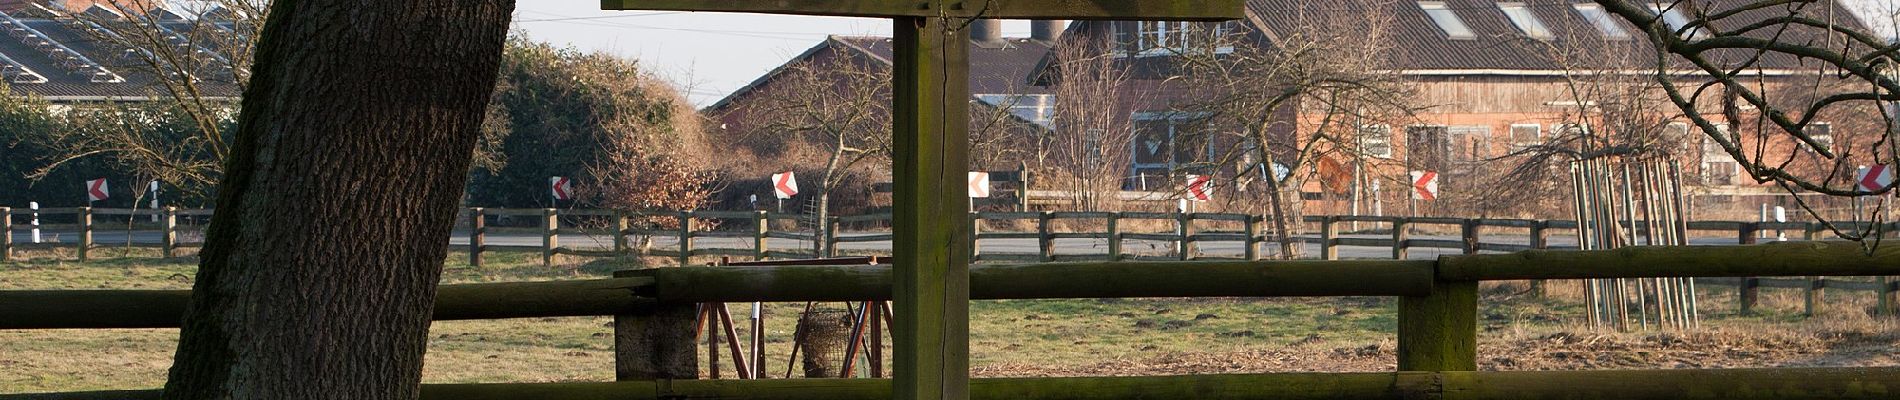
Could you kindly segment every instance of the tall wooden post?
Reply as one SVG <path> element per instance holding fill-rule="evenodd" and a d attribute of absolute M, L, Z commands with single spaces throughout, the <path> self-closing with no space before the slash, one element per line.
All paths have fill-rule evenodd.
<path fill-rule="evenodd" d="M 613 316 L 616 379 L 622 381 L 668 379 L 696 379 L 698 374 L 694 329 L 698 310 L 694 303 L 652 303 L 641 305 L 626 313 Z M 643 271 L 615 271 L 615 277 L 639 276 Z"/>
<path fill-rule="evenodd" d="M 543 266 L 551 266 L 553 261 L 554 256 L 559 245 L 558 232 L 558 210 L 553 208 L 546 208 L 544 212 L 543 251 Z"/>
<path fill-rule="evenodd" d="M 1820 277 L 1809 277 L 1808 281 L 1807 289 L 1804 294 L 1804 315 L 1810 317 L 1814 316 L 1818 312 L 1820 304 L 1824 299 L 1826 284 L 1826 280 Z M 1817 231 L 1821 228 L 1818 224 L 1811 222 L 1804 224 L 1802 235 L 1803 241 L 1813 242 L 1816 238 Z"/>
<path fill-rule="evenodd" d="M 1018 183 L 1016 186 L 1015 194 L 1017 200 L 1016 211 L 1021 212 L 1027 212 L 1029 208 L 1028 192 L 1032 178 L 1029 173 L 1026 162 L 1019 161 L 1018 178 Z"/>
<path fill-rule="evenodd" d="M 893 246 L 896 264 L 892 297 L 895 301 L 893 391 L 894 398 L 904 400 L 943 399 L 968 399 L 968 246 L 970 235 L 967 220 L 968 119 L 968 58 L 969 34 L 960 21 L 926 17 L 895 17 L 893 45 L 894 66 L 893 81 L 894 235 Z"/>
<path fill-rule="evenodd" d="M 1457 282 L 1435 281 L 1429 295 L 1401 297 L 1400 301 L 1398 335 L 1398 371 L 1472 371 L 1476 369 L 1476 343 L 1477 281 Z"/>
<path fill-rule="evenodd" d="M 981 252 L 980 240 L 983 230 L 983 217 L 977 213 L 970 213 L 969 218 L 970 234 L 968 252 L 970 262 L 981 261 L 980 250 Z"/>
<path fill-rule="evenodd" d="M 93 246 L 92 207 L 79 207 L 77 216 L 80 227 L 80 241 L 77 248 L 77 253 L 78 261 L 84 262 L 89 260 L 89 250 Z"/>
<path fill-rule="evenodd" d="M 486 229 L 485 222 L 486 218 L 485 209 L 481 207 L 472 207 L 469 212 L 469 219 L 470 233 L 468 246 L 469 260 L 469 265 L 478 267 L 482 266 L 484 260 L 483 255 L 485 244 L 485 237 Z"/>
<path fill-rule="evenodd" d="M 1122 238 L 1118 222 L 1120 213 L 1114 212 L 1110 212 L 1106 218 L 1106 234 L 1108 238 L 1107 244 L 1109 261 L 1113 262 L 1118 261 L 1122 261 L 1123 256 L 1122 243 Z"/>
<path fill-rule="evenodd" d="M 161 239 L 162 256 L 166 258 L 171 258 L 176 257 L 177 241 L 177 208 L 172 206 L 163 207 L 161 221 L 162 226 Z"/>
<path fill-rule="evenodd" d="M 755 261 L 762 261 L 767 259 L 769 222 L 767 212 L 763 210 L 755 211 L 754 218 L 755 225 L 754 240 L 754 245 Z"/>

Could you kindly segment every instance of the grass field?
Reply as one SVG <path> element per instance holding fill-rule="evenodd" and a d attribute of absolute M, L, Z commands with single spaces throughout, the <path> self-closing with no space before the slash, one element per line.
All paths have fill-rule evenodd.
<path fill-rule="evenodd" d="M 1283 371 L 1374 371 L 1394 368 L 1395 299 L 1350 296 L 1345 298 L 1096 299 L 979 301 L 972 303 L 971 340 L 973 373 L 979 376 L 1135 375 Z M 1762 314 L 1733 316 L 1732 288 L 1706 289 L 1703 294 L 1705 329 L 1693 332 L 1600 333 L 1579 327 L 1573 286 L 1554 282 L 1549 298 L 1530 297 L 1521 284 L 1486 285 L 1481 302 L 1480 365 L 1486 369 L 1671 368 L 1831 365 L 1900 365 L 1900 334 L 1893 323 L 1867 316 L 1868 296 L 1835 295 L 1824 314 L 1811 320 L 1800 316 L 1797 293 L 1765 291 Z M 439 322 L 433 326 L 424 379 L 429 382 L 509 382 L 604 381 L 613 379 L 610 317 Z M 161 386 L 175 342 L 175 329 L 0 331 L 0 392 L 22 392 L 146 388 Z M 195 259 L 160 260 L 146 251 L 96 250 L 94 263 L 62 261 L 63 254 L 38 253 L 0 264 L 0 289 L 188 289 L 195 269 Z M 538 254 L 491 253 L 487 267 L 469 267 L 462 255 L 452 255 L 445 266 L 445 283 L 579 279 L 609 276 L 613 267 L 575 261 L 553 268 L 538 266 Z M 804 304 L 766 304 L 768 371 L 776 377 L 786 373 L 794 322 Z M 730 304 L 735 324 L 749 322 L 750 304 Z M 730 361 L 721 360 L 726 376 L 731 376 Z M 843 304 L 819 304 L 820 308 L 842 308 Z"/>

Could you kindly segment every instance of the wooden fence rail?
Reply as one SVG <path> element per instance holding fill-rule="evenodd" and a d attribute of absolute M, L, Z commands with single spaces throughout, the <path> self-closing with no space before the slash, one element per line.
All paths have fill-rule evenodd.
<path fill-rule="evenodd" d="M 978 398 L 1037 399 L 1178 398 L 1358 398 L 1381 399 L 1623 398 L 1628 399 L 1703 398 L 1892 398 L 1900 387 L 1900 368 L 1852 368 L 1476 372 L 1477 282 L 1489 280 L 1675 277 L 1900 275 L 1900 245 L 1868 250 L 1853 242 L 1787 242 L 1748 246 L 1644 248 L 1575 252 L 1531 251 L 1506 254 L 1444 256 L 1436 260 L 1399 260 L 1074 263 L 976 266 L 971 273 L 972 298 L 1020 299 L 1037 298 L 1272 296 L 1398 296 L 1398 372 L 1063 378 L 977 379 L 972 387 Z M 437 320 L 614 315 L 617 383 L 429 385 L 426 398 L 490 399 L 669 398 L 722 399 L 870 399 L 888 396 L 889 381 L 872 379 L 698 381 L 694 310 L 697 302 L 855 300 L 888 297 L 892 286 L 891 266 L 776 266 L 754 267 L 658 268 L 617 272 L 616 278 L 583 281 L 445 285 L 437 300 Z M 186 291 L 55 290 L 51 291 L 0 291 L 0 329 L 95 328 L 144 328 L 177 326 Z M 0 395 L 0 399 L 152 398 L 153 390 Z"/>
<path fill-rule="evenodd" d="M 890 213 L 832 217 L 820 238 L 809 216 L 758 211 L 633 211 L 481 208 L 467 208 L 468 263 L 481 266 L 488 252 L 535 252 L 549 266 L 561 255 L 588 257 L 649 256 L 670 258 L 682 266 L 713 256 L 749 257 L 756 260 L 833 257 L 845 254 L 840 245 L 890 242 L 892 234 L 880 231 L 849 231 L 838 228 L 865 225 L 889 225 Z M 972 261 L 995 263 L 1107 261 L 1151 261 L 1260 260 L 1268 257 L 1276 235 L 1264 233 L 1264 216 L 1224 213 L 1084 212 L 973 212 Z M 1307 216 L 1302 221 L 1316 228 L 1316 234 L 1295 236 L 1294 240 L 1318 247 L 1317 259 L 1340 260 L 1342 247 L 1386 247 L 1392 259 L 1408 259 L 1413 249 L 1445 249 L 1470 254 L 1552 249 L 1553 230 L 1575 230 L 1575 221 L 1554 220 L 1363 216 Z M 149 209 L 114 209 L 79 207 L 37 209 L 39 216 L 72 215 L 77 242 L 33 244 L 17 243 L 15 218 L 0 218 L 0 257 L 11 257 L 15 249 L 69 247 L 80 261 L 91 259 L 95 232 L 103 230 L 94 216 L 159 216 L 158 243 L 126 244 L 133 247 L 156 247 L 168 258 L 198 244 L 179 241 L 178 217 L 209 216 L 213 210 Z M 1710 282 L 1737 287 L 1738 305 L 1744 313 L 1755 309 L 1761 288 L 1802 289 L 1808 315 L 1813 314 L 1828 290 L 1873 292 L 1881 314 L 1900 313 L 1900 281 L 1884 278 L 1868 283 L 1821 280 L 1811 276 L 1804 282 L 1743 277 L 1737 280 Z M 1796 240 L 1814 240 L 1827 229 L 1819 223 L 1789 222 L 1690 221 L 1688 230 L 1724 232 L 1738 244 L 1753 244 L 1767 232 L 1792 232 Z M 492 218 L 534 219 L 541 237 L 539 245 L 491 245 Z M 1034 240 L 1034 252 L 983 251 L 984 240 Z M 1106 241 L 1101 253 L 1067 254 L 1058 251 L 1062 240 Z M 612 236 L 612 246 L 603 248 L 562 242 L 562 235 Z M 1241 243 L 1239 253 L 1220 256 L 1203 254 L 1202 248 L 1210 243 Z M 1360 231 L 1360 237 L 1349 237 L 1340 229 L 1347 224 L 1385 226 L 1383 237 L 1363 237 L 1379 231 Z M 1163 245 L 1161 254 L 1127 252 L 1129 241 Z M 1456 239 L 1414 238 L 1414 233 L 1433 230 L 1456 233 Z M 1499 235 L 1485 235 L 1485 229 L 1513 229 L 1512 242 L 1498 242 Z M 1033 223 L 1030 232 L 991 229 L 1017 223 Z M 636 226 L 635 221 L 670 221 L 674 227 Z M 28 215 L 35 211 L 0 207 L 0 215 Z M 1099 224 L 1101 231 L 1080 231 L 1061 227 Z M 670 248 L 640 245 L 664 238 L 674 243 Z M 1844 228 L 1865 228 L 1865 222 L 1836 222 Z M 1883 230 L 1900 233 L 1900 223 L 1887 223 Z M 791 246 L 771 247 L 774 239 L 798 243 Z M 773 221 L 804 222 L 804 229 L 797 226 Z M 711 222 L 724 229 L 701 229 Z M 742 247 L 721 247 L 738 242 L 747 243 Z M 1149 226 L 1149 231 L 1137 231 L 1133 226 Z M 1153 230 L 1158 223 L 1167 229 Z"/>

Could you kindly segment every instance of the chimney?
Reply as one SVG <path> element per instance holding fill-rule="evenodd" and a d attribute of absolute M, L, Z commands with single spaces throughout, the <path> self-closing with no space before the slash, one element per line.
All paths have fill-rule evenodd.
<path fill-rule="evenodd" d="M 1053 42 L 1059 39 L 1067 25 L 1069 21 L 1061 20 L 1033 20 L 1031 23 L 1032 39 L 1047 42 Z"/>
<path fill-rule="evenodd" d="M 971 24 L 971 41 L 979 46 L 992 48 L 997 47 L 1001 47 L 1006 44 L 1002 38 L 1002 30 L 1001 21 L 996 19 L 979 19 Z"/>

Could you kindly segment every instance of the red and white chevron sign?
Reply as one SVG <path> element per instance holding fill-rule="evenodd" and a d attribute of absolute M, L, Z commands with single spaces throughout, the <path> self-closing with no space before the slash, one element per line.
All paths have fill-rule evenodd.
<path fill-rule="evenodd" d="M 985 198 L 990 196 L 991 188 L 990 174 L 987 172 L 969 172 L 968 179 L 969 197 L 974 198 Z"/>
<path fill-rule="evenodd" d="M 555 176 L 550 178 L 550 185 L 553 197 L 557 200 L 572 200 L 572 184 L 570 178 Z"/>
<path fill-rule="evenodd" d="M 101 201 L 109 198 L 108 184 L 105 178 L 90 180 L 86 182 L 88 199 L 90 201 Z"/>
<path fill-rule="evenodd" d="M 1435 200 L 1439 194 L 1438 183 L 1438 174 L 1432 171 L 1411 171 L 1410 174 L 1413 189 L 1412 199 L 1419 200 Z"/>
<path fill-rule="evenodd" d="M 1892 168 L 1883 164 L 1876 164 L 1871 166 L 1858 169 L 1855 177 L 1856 187 L 1859 191 L 1869 193 L 1876 192 L 1892 183 L 1894 178 Z"/>
<path fill-rule="evenodd" d="M 772 175 L 771 180 L 773 183 L 775 196 L 779 199 L 788 199 L 794 196 L 798 193 L 798 186 L 793 172 L 788 171 L 781 173 Z"/>
<path fill-rule="evenodd" d="M 1195 175 L 1187 175 L 1186 180 L 1186 190 L 1188 200 L 1203 202 L 1211 200 L 1212 183 L 1211 176 Z"/>

